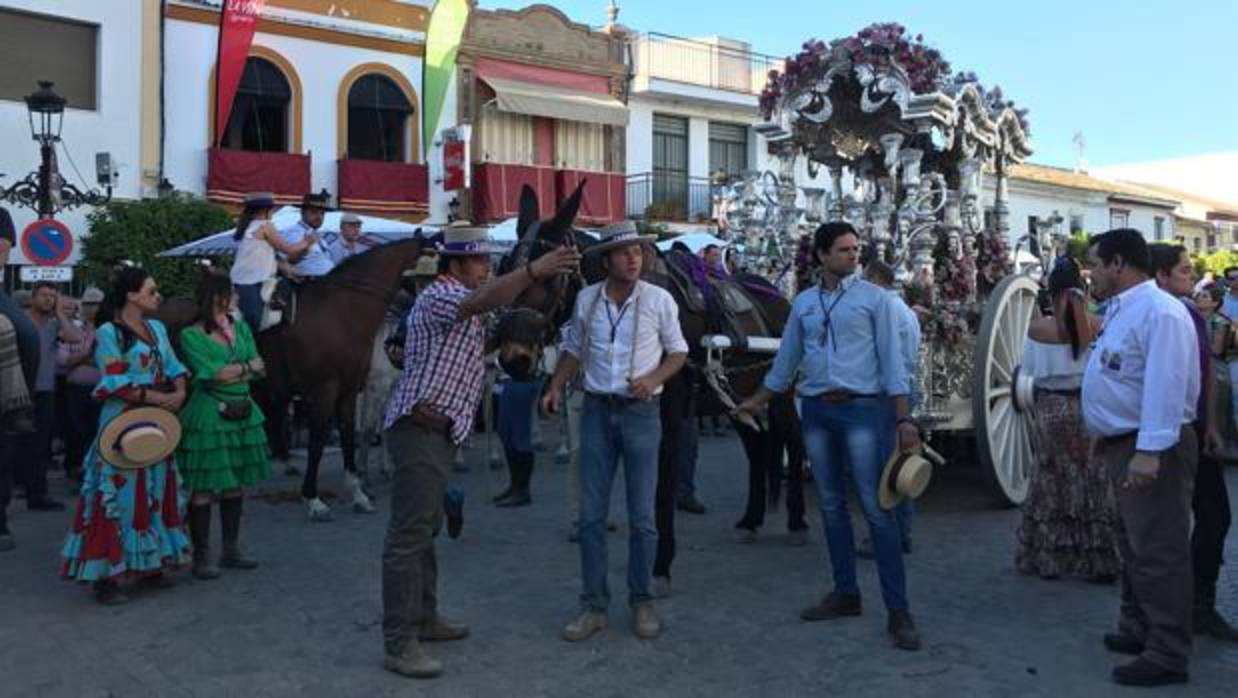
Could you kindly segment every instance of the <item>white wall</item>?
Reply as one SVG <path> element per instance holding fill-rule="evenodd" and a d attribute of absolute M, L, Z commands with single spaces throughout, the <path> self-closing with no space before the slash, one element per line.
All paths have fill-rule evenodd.
<path fill-rule="evenodd" d="M 142 8 L 139 2 L 101 2 L 97 0 L 5 0 L 4 6 L 98 25 L 97 100 L 96 110 L 66 109 L 63 122 L 61 147 L 57 150 L 60 171 L 65 180 L 81 189 L 95 187 L 95 153 L 110 152 L 119 175 L 118 185 L 113 191 L 114 198 L 129 199 L 139 198 L 141 183 L 140 131 L 142 48 Z M 40 159 L 38 146 L 31 137 L 25 102 L 0 101 L 0 171 L 6 175 L 0 182 L 6 188 L 38 168 Z M 80 238 L 88 232 L 86 218 L 89 208 L 79 208 L 57 214 L 57 219 L 68 226 L 76 241 L 69 263 L 77 262 L 81 252 Z M 34 211 L 4 203 L 13 216 L 18 232 L 37 217 Z M 37 57 L 31 57 L 30 92 L 35 92 L 39 78 Z M 10 264 L 27 263 L 18 245 L 10 256 Z M 75 162 L 80 175 L 74 171 L 70 158 Z"/>
<path fill-rule="evenodd" d="M 276 51 L 294 66 L 302 87 L 302 153 L 312 154 L 312 191 L 326 189 L 338 195 L 337 176 L 337 102 L 340 85 L 346 74 L 357 65 L 372 62 L 384 63 L 400 71 L 418 91 L 421 87 L 422 61 L 419 57 L 261 33 L 257 33 L 252 44 Z M 179 189 L 204 194 L 206 185 L 210 106 L 210 77 L 215 58 L 217 35 L 216 26 L 169 19 L 167 30 L 167 108 L 169 129 L 166 156 L 166 175 Z M 454 103 L 449 101 L 450 119 L 445 115 L 442 126 L 455 126 Z M 432 144 L 422 143 L 420 161 L 432 152 Z M 418 93 L 416 120 L 421 121 L 422 96 Z"/>

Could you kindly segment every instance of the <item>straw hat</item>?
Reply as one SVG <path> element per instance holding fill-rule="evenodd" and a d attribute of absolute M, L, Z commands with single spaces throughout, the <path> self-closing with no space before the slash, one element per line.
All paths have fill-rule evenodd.
<path fill-rule="evenodd" d="M 882 509 L 887 510 L 894 508 L 906 497 L 917 498 L 924 492 L 930 482 L 932 467 L 931 463 L 918 452 L 895 453 L 887 462 L 883 469 L 878 486 L 879 504 Z"/>
<path fill-rule="evenodd" d="M 443 229 L 443 242 L 438 249 L 438 254 L 446 256 L 473 256 L 497 254 L 503 251 L 492 245 L 489 239 L 489 228 L 482 226 L 477 226 L 468 221 L 455 221 Z"/>
<path fill-rule="evenodd" d="M 140 469 L 162 461 L 174 452 L 181 438 L 182 428 L 175 414 L 157 407 L 139 407 L 122 412 L 111 420 L 100 430 L 97 447 L 100 458 L 116 467 L 124 469 Z"/>
<path fill-rule="evenodd" d="M 640 235 L 636 225 L 630 221 L 623 221 L 605 226 L 599 232 L 600 242 L 585 249 L 587 254 L 599 254 L 617 248 L 635 244 L 650 243 L 657 239 L 657 235 Z"/>

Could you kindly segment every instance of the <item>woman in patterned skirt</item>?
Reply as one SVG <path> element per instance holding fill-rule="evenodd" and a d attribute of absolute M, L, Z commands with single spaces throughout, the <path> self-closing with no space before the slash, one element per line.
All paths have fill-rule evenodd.
<path fill-rule="evenodd" d="M 165 587 L 172 583 L 164 573 L 187 562 L 190 545 L 183 528 L 184 497 L 178 472 L 172 456 L 143 468 L 122 468 L 100 457 L 97 439 L 85 456 L 81 473 L 82 481 L 73 524 L 63 548 L 65 578 L 93 583 L 96 599 L 103 604 L 123 603 L 129 599 L 119 582 L 135 577 Z M 99 429 L 130 407 L 151 406 L 177 413 L 186 398 L 185 370 L 172 349 L 164 325 L 148 317 L 158 309 L 160 300 L 156 282 L 145 270 L 129 266 L 118 270 L 107 305 L 109 321 L 98 328 L 95 361 L 102 375 L 92 395 L 102 402 Z"/>
<path fill-rule="evenodd" d="M 192 374 L 193 391 L 181 416 L 184 433 L 179 453 L 182 471 L 191 494 L 189 521 L 194 547 L 193 575 L 200 579 L 215 579 L 221 572 L 209 559 L 209 546 L 212 499 L 218 500 L 223 544 L 219 566 L 236 569 L 254 569 L 259 563 L 243 554 L 238 544 L 244 488 L 266 479 L 270 474 L 268 449 L 263 416 L 250 397 L 249 381 L 262 374 L 263 366 L 247 323 L 234 321 L 237 300 L 228 277 L 208 272 L 199 284 L 196 295 L 198 310 L 196 322 L 182 331 L 180 337 L 183 356 Z"/>
<path fill-rule="evenodd" d="M 1037 317 L 1031 324 L 1025 346 L 1022 371 L 1035 379 L 1035 416 L 1040 437 L 1039 466 L 1033 478 L 1018 532 L 1017 568 L 1021 572 L 1052 580 L 1062 575 L 1083 576 L 1099 582 L 1112 582 L 1120 568 L 1114 530 L 1116 517 L 1114 501 L 1100 463 L 1091 458 L 1091 444 L 1083 424 L 1080 405 L 1080 388 L 1090 346 L 1099 328 L 1099 319 L 1087 312 L 1087 300 L 1079 267 L 1071 258 L 1062 257 L 1049 275 L 1048 286 L 1053 305 L 1053 317 Z"/>

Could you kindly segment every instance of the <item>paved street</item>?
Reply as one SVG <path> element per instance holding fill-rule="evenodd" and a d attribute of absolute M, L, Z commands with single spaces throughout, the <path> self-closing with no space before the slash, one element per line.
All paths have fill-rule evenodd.
<path fill-rule="evenodd" d="M 904 654 L 889 647 L 873 563 L 862 563 L 861 578 L 867 604 L 863 618 L 805 625 L 795 614 L 826 591 L 826 568 L 814 498 L 810 502 L 812 533 L 809 547 L 788 547 L 778 526 L 768 526 L 754 546 L 732 543 L 731 526 L 742 507 L 744 475 L 738 439 L 703 436 L 699 485 L 710 511 L 704 516 L 679 515 L 680 545 L 673 596 L 659 603 L 666 630 L 658 641 L 637 641 L 622 602 L 612 609 L 610 630 L 589 642 L 571 646 L 558 638 L 575 607 L 579 576 L 576 548 L 567 542 L 566 474 L 549 450 L 540 454 L 532 508 L 506 511 L 483 505 L 505 476 L 486 470 L 481 443 L 468 454 L 472 470 L 459 478 L 469 497 L 463 538 L 440 541 L 441 593 L 446 614 L 472 625 L 471 639 L 432 648 L 446 662 L 447 675 L 430 683 L 402 679 L 381 670 L 379 556 L 388 506 L 383 499 L 377 516 L 355 515 L 340 506 L 334 523 L 309 525 L 300 506 L 251 498 L 247 511 L 248 548 L 263 564 L 256 572 L 226 572 L 218 582 L 196 582 L 183 573 L 176 589 L 142 593 L 125 607 L 99 608 L 84 589 L 57 579 L 57 551 L 71 514 L 31 514 L 16 505 L 11 522 L 20 547 L 0 560 L 0 696 L 346 696 L 379 695 L 476 696 L 779 696 L 824 695 L 919 696 L 1102 696 L 1128 694 L 1106 678 L 1118 657 L 1104 651 L 1099 638 L 1114 619 L 1118 590 L 1070 580 L 1050 582 L 1018 576 L 1011 567 L 1017 511 L 994 508 L 976 470 L 957 467 L 940 474 L 923 501 L 909 568 L 911 598 L 925 642 L 925 651 Z M 1229 695 L 1238 677 L 1238 647 L 1200 641 L 1189 687 L 1158 691 L 1157 695 Z M 612 592 L 622 601 L 626 539 L 618 512 L 619 531 L 611 534 Z M 1220 591 L 1229 617 L 1238 616 L 1238 570 L 1231 562 Z M 323 485 L 340 491 L 338 462 L 331 460 Z M 296 483 L 280 476 L 266 489 L 291 491 Z M 1238 493 L 1238 469 L 1229 470 L 1230 488 Z M 1231 535 L 1230 560 L 1238 560 L 1238 541 Z"/>

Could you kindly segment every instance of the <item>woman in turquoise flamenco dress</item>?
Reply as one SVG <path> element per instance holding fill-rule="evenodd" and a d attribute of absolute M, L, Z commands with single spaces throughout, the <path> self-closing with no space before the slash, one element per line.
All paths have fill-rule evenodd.
<path fill-rule="evenodd" d="M 263 366 L 248 324 L 232 320 L 237 300 L 230 279 L 215 273 L 206 273 L 196 292 L 198 311 L 195 323 L 181 331 L 180 343 L 184 360 L 193 375 L 191 396 L 181 414 L 183 434 L 178 455 L 180 468 L 191 495 L 188 518 L 194 549 L 192 574 L 201 580 L 218 578 L 219 568 L 256 569 L 258 562 L 244 555 L 238 545 L 244 488 L 270 477 L 269 454 L 262 413 L 252 401 L 248 382 L 262 373 Z M 212 500 L 218 500 L 221 521 L 222 549 L 218 567 L 211 563 L 209 549 Z"/>
<path fill-rule="evenodd" d="M 86 454 L 82 469 L 82 483 L 72 527 L 63 548 L 63 577 L 93 584 L 97 601 L 108 605 L 129 600 L 119 582 L 139 579 L 162 587 L 172 584 L 167 572 L 188 562 L 190 544 L 183 527 L 185 496 L 173 456 L 142 468 L 122 468 L 100 457 L 97 439 Z M 164 325 L 148 317 L 159 308 L 159 294 L 154 279 L 143 269 L 128 266 L 117 273 L 107 305 L 114 313 L 98 330 L 95 359 L 102 376 L 92 395 L 102 403 L 99 430 L 122 412 L 132 407 L 149 406 L 177 413 L 185 399 L 185 369 L 173 351 Z"/>

